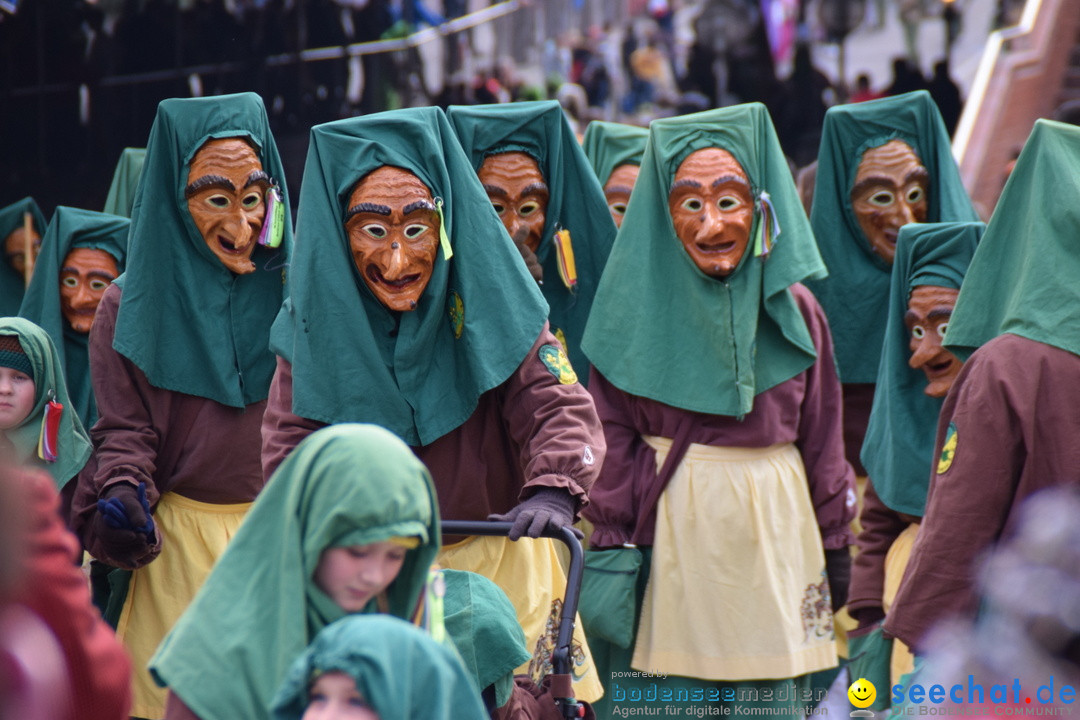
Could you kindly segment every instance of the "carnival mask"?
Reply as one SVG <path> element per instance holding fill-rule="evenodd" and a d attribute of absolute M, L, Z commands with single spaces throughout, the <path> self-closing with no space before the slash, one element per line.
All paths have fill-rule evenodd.
<path fill-rule="evenodd" d="M 188 209 L 198 230 L 212 253 L 233 273 L 246 274 L 255 271 L 255 266 L 251 259 L 266 212 L 265 196 L 271 182 L 252 146 L 244 139 L 234 137 L 208 140 L 196 153 L 191 162 L 185 192 Z"/>
<path fill-rule="evenodd" d="M 85 248 L 75 248 L 70 251 L 64 261 L 60 271 L 60 291 L 61 311 L 65 319 L 74 331 L 85 334 L 90 331 L 98 305 L 105 291 L 119 274 L 117 263 L 111 254 L 101 249 Z"/>
<path fill-rule="evenodd" d="M 511 238 L 516 238 L 520 227 L 527 228 L 527 234 L 524 243 L 533 253 L 537 252 L 543 235 L 549 198 L 549 191 L 536 160 L 524 152 L 507 152 L 488 156 L 478 170 L 478 176 L 488 196 Z"/>
<path fill-rule="evenodd" d="M 620 228 L 631 193 L 639 173 L 640 166 L 628 163 L 620 165 L 614 169 L 603 188 L 608 207 L 616 226 Z"/>
<path fill-rule="evenodd" d="M 368 288 L 383 305 L 394 311 L 414 310 L 431 277 L 439 246 L 440 220 L 430 189 L 414 174 L 398 167 L 383 166 L 366 175 L 355 187 L 350 196 L 344 224 L 355 264 Z"/>
<path fill-rule="evenodd" d="M 5 258 L 10 266 L 21 276 L 25 274 L 26 268 L 26 247 L 25 228 L 21 225 L 5 238 L 4 245 Z M 41 244 L 41 235 L 31 226 L 30 233 L 31 259 L 31 268 L 36 260 Z"/>
<path fill-rule="evenodd" d="M 924 222 L 927 217 L 929 181 L 928 172 L 910 146 L 901 140 L 895 139 L 883 145 L 865 151 L 859 165 L 850 197 L 856 218 L 873 251 L 891 265 L 895 255 L 898 232 L 903 225 L 914 222 Z"/>
<path fill-rule="evenodd" d="M 676 234 L 696 266 L 704 273 L 715 278 L 725 278 L 736 268 L 748 246 L 754 211 L 753 198 L 749 181 L 741 166 L 728 151 L 718 148 L 705 148 L 692 153 L 684 159 L 677 169 L 669 194 L 669 209 Z"/>
<path fill-rule="evenodd" d="M 961 361 L 941 345 L 958 296 L 958 290 L 939 286 L 917 286 L 911 292 L 903 321 L 909 333 L 909 346 L 911 351 L 910 368 L 921 369 L 926 375 L 928 383 L 924 391 L 926 395 L 933 397 L 945 397 L 962 367 Z"/>

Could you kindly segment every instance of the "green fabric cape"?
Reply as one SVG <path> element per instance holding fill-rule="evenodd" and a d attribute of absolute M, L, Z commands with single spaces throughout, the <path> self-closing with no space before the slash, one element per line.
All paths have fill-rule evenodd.
<path fill-rule="evenodd" d="M 97 419 L 97 410 L 91 382 L 88 354 L 88 334 L 74 332 L 63 317 L 61 309 L 59 273 L 65 259 L 74 247 L 104 250 L 115 259 L 120 273 L 124 269 L 130 220 L 115 215 L 61 206 L 56 210 L 43 238 L 37 266 L 42 272 L 35 272 L 20 309 L 19 315 L 32 321 L 47 331 L 56 347 L 60 365 L 63 369 L 72 405 L 84 427 L 90 428 Z"/>
<path fill-rule="evenodd" d="M 964 360 L 978 347 L 1000 334 L 1009 333 L 1054 346 L 1080 356 L 1080 244 L 1077 240 L 1077 228 L 1080 224 L 1080 205 L 1075 201 L 1080 191 L 1080 127 L 1038 119 L 1000 197 L 972 263 L 947 332 L 945 345 Z"/>
<path fill-rule="evenodd" d="M 18 313 L 26 285 L 22 276 L 7 261 L 0 246 L 0 316 L 14 316 Z M 31 212 L 35 229 L 44 236 L 47 223 L 36 202 L 30 196 L 0 209 L 0 241 L 4 241 L 8 235 L 23 226 L 25 212 Z"/>
<path fill-rule="evenodd" d="M 526 648 L 524 633 L 517 618 L 515 610 L 505 592 L 489 579 L 476 573 L 446 569 L 442 571 L 446 589 L 444 603 L 446 629 L 479 693 L 492 684 L 496 686 L 496 707 L 502 707 L 509 699 L 514 687 L 513 674 L 516 668 L 530 659 L 531 655 Z"/>
<path fill-rule="evenodd" d="M 131 218 L 138 183 L 146 157 L 146 148 L 128 148 L 123 150 L 115 170 L 104 207 L 104 212 L 118 215 Z"/>
<path fill-rule="evenodd" d="M 517 369 L 543 329 L 547 308 L 461 149 L 441 109 L 430 107 L 405 109 L 327 123 L 312 129 L 298 212 L 298 244 L 289 278 L 289 299 L 283 306 L 271 334 L 271 348 L 293 365 L 293 413 L 327 423 L 358 421 L 373 422 L 388 428 L 414 446 L 426 445 L 458 427 L 472 415 L 481 394 L 503 383 Z M 440 249 L 429 284 L 413 311 L 397 313 L 384 307 L 366 285 L 355 265 L 343 223 L 351 190 L 362 177 L 385 164 L 413 171 L 443 203 L 443 222 L 453 254 L 449 261 Z M 449 310 L 457 298 L 462 302 L 464 318 L 459 339 Z"/>
<path fill-rule="evenodd" d="M 147 145 L 142 181 L 138 185 L 130 233 L 127 272 L 117 280 L 123 290 L 112 347 L 139 367 L 155 387 L 207 398 L 228 406 L 241 407 L 266 398 L 276 362 L 268 347 L 268 331 L 283 299 L 283 271 L 292 246 L 291 221 L 284 174 L 261 99 L 254 92 L 204 98 L 162 100 Z M 235 276 L 210 251 L 191 218 L 184 195 L 190 160 L 208 139 L 239 136 L 248 138 L 256 145 L 264 169 L 280 186 L 285 204 L 285 235 L 281 246 L 275 249 L 257 246 L 251 258 L 258 268 L 251 274 Z"/>
<path fill-rule="evenodd" d="M 381 720 L 487 720 L 487 713 L 465 670 L 451 649 L 440 645 L 422 631 L 400 620 L 383 616 L 345 618 L 327 627 L 293 664 L 273 703 L 272 716 L 274 720 L 300 720 L 307 706 L 309 685 L 318 675 L 333 671 L 343 672 L 352 677 L 360 694 Z"/>
<path fill-rule="evenodd" d="M 437 497 L 427 469 L 400 440 L 384 429 L 372 425 L 344 424 L 320 429 L 301 442 L 270 479 L 196 597 L 150 660 L 150 670 L 159 684 L 170 687 L 203 720 L 255 720 L 268 717 L 267 708 L 290 663 L 323 627 L 346 615 L 312 580 L 324 548 L 382 542 L 394 536 L 420 536 L 421 546 L 408 551 L 400 573 L 387 592 L 390 614 L 410 619 L 440 545 Z"/>
<path fill-rule="evenodd" d="M 549 317 L 553 332 L 560 328 L 565 337 L 569 359 L 584 384 L 587 378 L 587 361 L 581 349 L 581 339 L 592 305 L 597 286 L 615 238 L 616 229 L 600 184 L 565 117 L 560 105 L 555 100 L 476 106 L 451 106 L 448 117 L 475 169 L 479 168 L 487 155 L 510 151 L 523 151 L 536 159 L 550 192 L 544 231 L 536 254 L 544 272 L 544 283 L 541 289 L 550 307 Z M 559 275 L 557 258 L 552 239 L 559 227 L 570 231 L 578 281 L 573 293 L 565 287 Z"/>
<path fill-rule="evenodd" d="M 653 122 L 639 177 L 607 269 L 600 284 L 583 342 L 586 356 L 607 379 L 623 391 L 691 411 L 741 417 L 752 410 L 754 396 L 793 377 L 813 364 L 817 354 L 803 317 L 788 287 L 809 277 L 822 277 L 825 272 L 790 172 L 764 105 L 751 103 Z M 760 212 L 755 212 L 750 245 L 735 271 L 723 281 L 709 277 L 698 269 L 675 234 L 668 207 L 668 190 L 679 164 L 693 151 L 710 147 L 726 148 L 744 168 L 755 196 L 767 190 L 778 216 L 781 231 L 768 258 L 754 257 L 754 238 L 760 224 Z"/>
<path fill-rule="evenodd" d="M 826 311 L 833 337 L 840 379 L 844 383 L 875 383 L 885 330 L 891 267 L 872 251 L 852 209 L 850 194 L 863 153 L 897 138 L 907 143 L 918 155 L 930 176 L 927 222 L 973 222 L 979 219 L 963 186 L 951 151 L 949 138 L 937 106 L 925 90 L 871 101 L 830 107 L 824 121 L 810 220 L 829 275 L 825 281 L 807 283 Z"/>
<path fill-rule="evenodd" d="M 18 426 L 6 432 L 6 438 L 14 445 L 17 463 L 46 467 L 60 489 L 76 476 L 89 458 L 92 448 L 88 435 L 72 408 L 56 349 L 47 332 L 28 320 L 16 317 L 0 318 L 0 335 L 13 335 L 17 337 L 33 368 L 35 389 L 35 404 L 27 418 Z M 48 463 L 38 457 L 37 449 L 47 404 L 51 398 L 63 406 L 57 440 L 57 461 Z"/>
<path fill-rule="evenodd" d="M 921 284 L 959 289 L 985 226 L 982 222 L 966 223 L 912 223 L 900 229 L 892 275 L 887 325 L 871 415 L 860 458 L 873 482 L 875 492 L 886 505 L 897 512 L 917 516 L 923 516 L 931 471 L 937 420 L 945 398 L 928 397 L 924 392 L 927 380 L 924 371 L 910 368 L 909 332 L 903 321 L 911 291 Z"/>
<path fill-rule="evenodd" d="M 633 164 L 640 165 L 648 138 L 648 129 L 636 126 L 602 121 L 592 121 L 586 128 L 582 145 L 585 154 L 589 161 L 602 188 L 616 168 L 624 164 Z"/>

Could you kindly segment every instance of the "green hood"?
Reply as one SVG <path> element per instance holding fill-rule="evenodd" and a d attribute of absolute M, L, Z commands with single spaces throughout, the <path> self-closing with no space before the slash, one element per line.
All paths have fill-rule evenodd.
<path fill-rule="evenodd" d="M 155 387 L 202 397 L 237 408 L 266 399 L 276 362 L 268 347 L 269 329 L 283 299 L 283 272 L 292 247 L 291 221 L 283 171 L 261 99 L 251 92 L 217 97 L 162 100 L 148 140 L 142 181 L 138 185 L 131 225 L 127 271 L 118 281 L 123 290 L 112 347 L 139 367 Z M 235 276 L 210 251 L 191 218 L 184 194 L 190 160 L 208 139 L 243 136 L 255 144 L 264 170 L 279 184 L 285 202 L 285 233 L 281 247 L 273 249 L 257 245 L 252 257 L 257 269 L 251 274 Z"/>
<path fill-rule="evenodd" d="M 874 489 L 884 503 L 897 512 L 918 516 L 923 515 L 931 470 L 937 420 L 945 398 L 928 397 L 923 391 L 927 382 L 925 372 L 910 367 L 909 333 L 903 320 L 911 292 L 916 286 L 929 285 L 959 289 L 985 226 L 982 222 L 958 223 L 909 224 L 900 229 L 892 275 L 887 325 L 871 415 L 860 458 L 873 481 Z"/>
<path fill-rule="evenodd" d="M 875 383 L 885 331 L 891 267 L 872 251 L 854 213 L 849 196 L 864 152 L 898 138 L 913 148 L 930 175 L 927 223 L 979 221 L 963 186 L 951 150 L 948 134 L 934 100 L 924 90 L 881 99 L 832 107 L 826 114 L 819 153 L 813 202 L 810 217 L 818 245 L 829 273 L 828 279 L 808 284 L 826 311 L 833 337 L 840 379 L 845 383 Z"/>
<path fill-rule="evenodd" d="M 0 246 L 0 317 L 17 315 L 22 301 L 25 287 L 24 278 L 7 262 L 6 255 Z M 47 223 L 36 202 L 30 196 L 0 209 L 0 242 L 5 241 L 8 235 L 23 226 L 25 212 L 31 213 L 34 226 L 40 235 L 44 235 Z"/>
<path fill-rule="evenodd" d="M 543 329 L 547 309 L 453 134 L 441 108 L 430 107 L 398 110 L 323 124 L 312 128 L 298 214 L 298 246 L 289 279 L 289 299 L 283 306 L 272 331 L 272 349 L 293 364 L 293 413 L 326 423 L 361 421 L 381 424 L 414 446 L 426 445 L 458 427 L 473 414 L 481 394 L 502 384 L 519 366 Z M 443 222 L 453 257 L 440 250 L 429 284 L 412 312 L 397 313 L 385 308 L 369 289 L 356 268 L 343 223 L 351 190 L 365 174 L 387 164 L 414 172 L 442 202 Z M 347 362 L 327 362 L 327 358 L 348 358 Z"/>
<path fill-rule="evenodd" d="M 6 437 L 14 445 L 16 462 L 46 467 L 60 489 L 81 471 L 89 457 L 92 449 L 88 435 L 72 408 L 56 349 L 47 332 L 28 320 L 16 317 L 0 318 L 0 335 L 13 335 L 17 337 L 33 369 L 35 392 L 35 404 L 27 418 L 18 426 L 6 432 Z M 48 464 L 39 456 L 38 446 L 47 405 L 51 399 L 63 406 L 60 421 L 56 447 L 57 460 Z"/>
<path fill-rule="evenodd" d="M 752 410 L 754 396 L 799 374 L 815 361 L 816 351 L 802 315 L 787 288 L 807 278 L 825 274 L 789 169 L 764 105 L 751 103 L 652 122 L 649 143 L 619 236 L 600 286 L 583 342 L 585 353 L 596 368 L 619 389 L 689 411 L 740 417 Z M 752 241 L 736 270 L 725 280 L 711 278 L 699 270 L 678 240 L 668 209 L 668 191 L 679 164 L 692 152 L 712 146 L 728 150 L 743 167 L 756 197 L 768 192 L 781 230 L 768 257 L 756 257 L 753 240 L 761 228 L 760 200 L 751 233 Z"/>
<path fill-rule="evenodd" d="M 374 425 L 342 424 L 319 430 L 302 441 L 272 476 L 198 594 L 149 662 L 157 683 L 171 688 L 203 720 L 267 719 L 269 703 L 292 661 L 322 628 L 346 614 L 314 584 L 313 575 L 326 548 L 380 542 L 396 536 L 419 536 L 422 544 L 408 552 L 400 574 L 387 591 L 390 614 L 403 619 L 411 618 L 440 544 L 438 508 L 434 488 L 427 469 L 397 437 Z"/>
<path fill-rule="evenodd" d="M 446 589 L 444 602 L 446 630 L 480 693 L 490 685 L 496 685 L 496 707 L 502 707 L 509 699 L 514 687 L 513 674 L 515 669 L 530 659 L 531 655 L 526 648 L 524 633 L 517 618 L 515 610 L 505 592 L 489 579 L 476 573 L 444 569 L 443 574 Z"/>
<path fill-rule="evenodd" d="M 593 121 L 587 126 L 582 145 L 583 149 L 602 187 L 606 184 L 608 179 L 615 168 L 625 164 L 640 165 L 645 149 L 649 133 L 646 128 L 624 124 L 600 121 Z"/>
<path fill-rule="evenodd" d="M 115 170 L 104 208 L 104 212 L 131 218 L 137 187 L 145 160 L 146 154 L 146 148 L 129 148 L 123 150 Z"/>
<path fill-rule="evenodd" d="M 945 345 L 962 359 L 999 334 L 1011 333 L 1080 355 L 1080 243 L 1077 239 L 1080 211 L 1076 199 L 1080 190 L 1080 129 L 1073 125 L 1038 119 L 1000 197 L 972 263 L 947 332 Z"/>
<path fill-rule="evenodd" d="M 61 206 L 56 210 L 43 238 L 37 268 L 24 298 L 19 315 L 30 320 L 46 330 L 56 347 L 59 363 L 64 372 L 72 405 L 84 427 L 90 428 L 97 419 L 97 410 L 91 382 L 88 353 L 88 334 L 73 332 L 61 312 L 59 274 L 67 255 L 75 248 L 102 249 L 115 259 L 120 273 L 124 270 L 130 220 L 115 215 Z"/>
<path fill-rule="evenodd" d="M 612 247 L 616 232 L 602 189 L 557 101 L 539 101 L 477 106 L 451 106 L 448 117 L 476 171 L 488 155 L 511 151 L 522 151 L 536 159 L 550 192 L 544 231 L 537 252 L 537 258 L 544 270 L 542 292 L 550 307 L 549 318 L 553 332 L 561 330 L 566 340 L 569 359 L 583 382 L 588 376 L 586 359 L 581 349 L 581 340 L 599 280 Z M 558 260 L 552 239 L 558 228 L 569 229 L 578 278 L 576 289 L 572 292 L 562 283 L 558 270 Z"/>
<path fill-rule="evenodd" d="M 360 694 L 381 720 L 488 720 L 487 713 L 465 670 L 451 649 L 441 646 L 422 631 L 402 621 L 382 616 L 345 618 L 327 627 L 292 665 L 273 702 L 272 713 L 273 720 L 301 720 L 309 701 L 308 690 L 310 683 L 321 674 L 334 671 L 344 672 L 352 678 Z"/>

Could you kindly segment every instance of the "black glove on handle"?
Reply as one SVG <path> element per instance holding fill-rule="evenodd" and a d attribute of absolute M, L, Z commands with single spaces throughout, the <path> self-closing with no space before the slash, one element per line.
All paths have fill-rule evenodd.
<path fill-rule="evenodd" d="M 542 488 L 505 514 L 488 516 L 488 520 L 508 522 L 514 523 L 509 533 L 509 539 L 516 540 L 525 535 L 532 538 L 539 537 L 546 528 L 555 529 L 572 525 L 576 507 L 576 500 L 567 490 L 556 488 Z M 575 528 L 571 528 L 580 539 L 584 535 Z"/>
<path fill-rule="evenodd" d="M 543 269 L 539 262 L 537 257 L 533 251 L 527 246 L 526 241 L 528 234 L 528 227 L 519 227 L 512 240 L 522 256 L 531 275 L 536 282 L 541 285 L 543 284 Z"/>
<path fill-rule="evenodd" d="M 117 483 L 106 490 L 97 502 L 98 512 L 93 521 L 94 531 L 109 555 L 102 559 L 126 568 L 139 567 L 142 559 L 151 554 L 157 541 L 156 530 L 146 495 L 145 483 L 140 483 L 137 488 L 127 483 Z"/>
<path fill-rule="evenodd" d="M 881 607 L 873 606 L 868 607 L 864 607 L 853 610 L 849 609 L 849 613 L 858 624 L 858 630 L 875 625 L 884 620 L 886 614 Z"/>
<path fill-rule="evenodd" d="M 851 569 L 851 557 L 847 547 L 838 549 L 825 550 L 826 572 L 829 583 L 832 601 L 832 609 L 834 613 L 846 604 L 849 589 Z"/>

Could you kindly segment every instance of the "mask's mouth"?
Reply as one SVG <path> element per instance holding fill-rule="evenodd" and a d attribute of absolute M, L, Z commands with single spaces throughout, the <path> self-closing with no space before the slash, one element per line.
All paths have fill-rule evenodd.
<path fill-rule="evenodd" d="M 897 243 L 898 233 L 898 229 L 892 228 L 888 228 L 883 231 L 884 238 L 887 243 L 891 246 L 895 248 Z"/>
<path fill-rule="evenodd" d="M 923 367 L 928 377 L 932 378 L 936 378 L 941 376 L 947 374 L 952 367 L 955 360 L 947 356 L 943 356 L 931 362 L 925 363 Z"/>
<path fill-rule="evenodd" d="M 231 241 L 222 235 L 218 235 L 218 243 L 220 248 L 227 254 L 240 256 L 246 251 L 247 247 L 242 248 L 238 248 L 235 243 Z"/>
<path fill-rule="evenodd" d="M 376 265 L 369 265 L 366 275 L 374 283 L 387 286 L 394 289 L 400 290 L 417 281 L 420 277 L 420 273 L 409 274 L 395 280 L 390 280 L 385 277 Z"/>
<path fill-rule="evenodd" d="M 736 246 L 736 241 L 730 241 L 713 244 L 701 242 L 695 243 L 695 247 L 701 252 L 705 254 L 722 254 L 733 250 Z"/>

